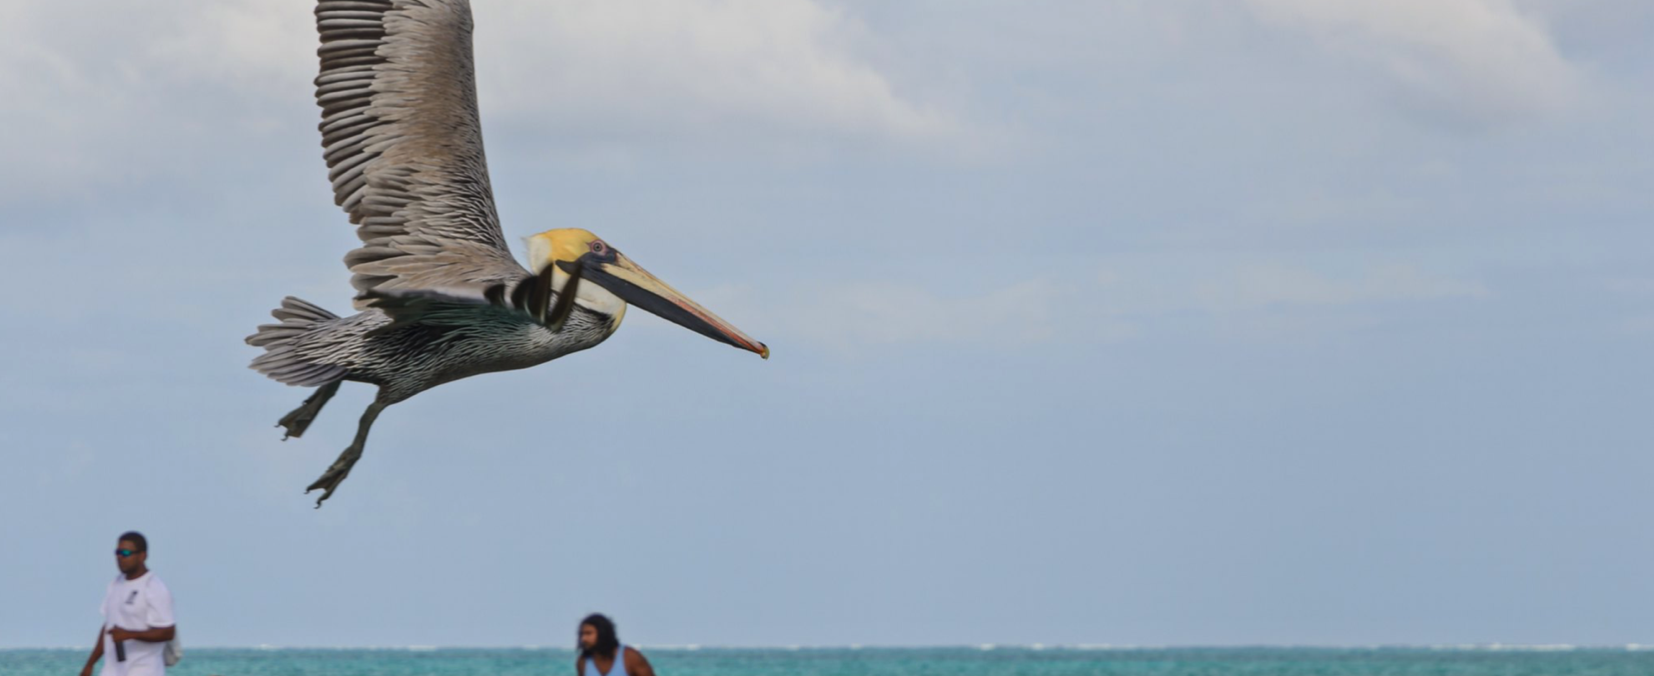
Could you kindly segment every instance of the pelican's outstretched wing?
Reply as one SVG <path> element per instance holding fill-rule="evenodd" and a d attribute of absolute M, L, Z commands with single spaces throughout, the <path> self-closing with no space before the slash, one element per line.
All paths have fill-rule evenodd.
<path fill-rule="evenodd" d="M 468 0 L 320 0 L 315 11 L 321 42 L 316 97 L 324 112 L 320 128 L 336 202 L 347 212 L 363 244 L 344 257 L 357 292 L 356 307 L 378 307 L 394 315 L 418 315 L 417 306 L 429 301 L 490 303 L 499 286 L 512 290 L 534 277 L 513 259 L 499 225 L 486 167 L 477 105 L 471 43 L 472 21 Z"/>

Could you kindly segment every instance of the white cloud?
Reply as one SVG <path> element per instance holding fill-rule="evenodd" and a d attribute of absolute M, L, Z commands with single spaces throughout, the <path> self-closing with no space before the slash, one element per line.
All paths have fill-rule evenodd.
<path fill-rule="evenodd" d="M 1361 61 L 1382 71 L 1416 103 L 1468 119 L 1483 121 L 1560 111 L 1574 105 L 1582 92 L 1580 74 L 1561 54 L 1540 20 L 1518 10 L 1507 0 L 1247 0 L 1254 12 L 1269 23 L 1310 34 L 1329 51 Z"/>
<path fill-rule="evenodd" d="M 66 178 L 92 173 L 94 163 L 80 153 L 76 139 L 101 126 L 94 107 L 107 102 L 106 90 L 87 72 L 86 65 L 63 51 L 43 29 L 48 15 L 35 3 L 0 3 L 0 99 L 8 102 L 0 111 L 0 122 L 8 131 L 0 136 L 0 193 L 27 193 L 34 179 L 45 176 Z"/>
<path fill-rule="evenodd" d="M 0 97 L 13 104 L 0 109 L 0 125 L 18 132 L 0 136 L 0 201 L 15 195 L 81 193 L 135 179 L 189 169 L 197 153 L 239 145 L 252 125 L 267 124 L 273 109 L 305 106 L 314 59 L 314 41 L 292 41 L 293 27 L 310 25 L 309 13 L 289 5 L 284 9 L 295 18 L 282 18 L 281 3 L 253 0 L 234 0 L 204 8 L 172 3 L 140 4 L 104 2 L 8 3 L 0 13 Z M 249 104 L 227 109 L 225 102 L 240 96 Z"/>
<path fill-rule="evenodd" d="M 582 0 L 551 2 L 525 0 L 477 6 L 479 67 L 483 104 L 489 111 L 588 125 L 621 126 L 654 134 L 700 132 L 710 128 L 843 133 L 909 139 L 949 134 L 958 128 L 951 116 L 902 96 L 888 77 L 856 54 L 870 38 L 859 22 L 810 0 Z"/>
<path fill-rule="evenodd" d="M 889 79 L 855 54 L 871 38 L 855 20 L 808 0 L 500 0 L 474 4 L 474 47 L 484 114 L 623 131 L 647 130 L 650 135 L 695 134 L 712 127 L 845 133 L 910 138 L 949 133 L 957 126 L 948 115 L 900 97 Z M 315 36 L 311 14 L 272 0 L 235 0 L 182 15 L 179 35 L 147 46 L 147 52 L 172 67 L 217 80 L 272 89 L 272 83 L 308 82 L 314 75 Z"/>
<path fill-rule="evenodd" d="M 854 20 L 807 0 L 515 0 L 478 3 L 476 47 L 484 117 L 492 123 L 518 121 L 563 140 L 622 139 L 633 144 L 709 141 L 723 152 L 734 145 L 861 140 L 905 142 L 945 137 L 960 128 L 948 114 L 909 100 L 877 68 L 856 56 L 871 40 Z M 213 156 L 277 130 L 290 135 L 314 123 L 310 80 L 315 76 L 315 35 L 310 4 L 278 0 L 229 0 L 212 4 L 84 2 L 0 4 L 0 99 L 14 103 L 0 110 L 0 124 L 15 132 L 0 136 L 0 199 L 87 190 L 225 159 Z M 75 25 L 72 40 L 58 27 Z"/>
<path fill-rule="evenodd" d="M 188 8 L 176 14 L 172 34 L 146 41 L 141 47 L 144 60 L 160 65 L 176 77 L 204 80 L 273 98 L 287 99 L 295 95 L 310 97 L 317 67 L 315 21 L 310 3 L 274 2 L 267 0 L 222 0 L 208 5 Z"/>
<path fill-rule="evenodd" d="M 945 136 L 958 128 L 951 116 L 903 97 L 889 78 L 857 55 L 873 41 L 855 20 L 808 0 L 493 0 L 478 4 L 475 42 L 484 115 L 491 122 L 518 120 L 563 139 L 618 138 L 644 142 L 710 138 L 721 149 L 735 143 L 858 138 L 903 141 Z M 27 196 L 43 186 L 63 190 L 147 174 L 197 152 L 234 145 L 252 134 L 284 127 L 291 132 L 306 108 L 314 117 L 310 81 L 316 73 L 315 35 L 310 4 L 281 0 L 227 0 L 211 4 L 86 2 L 6 3 L 0 7 L 0 97 L 14 104 L 0 111 L 0 126 L 25 132 L 0 135 L 3 191 Z M 75 25 L 72 40 L 58 27 Z"/>

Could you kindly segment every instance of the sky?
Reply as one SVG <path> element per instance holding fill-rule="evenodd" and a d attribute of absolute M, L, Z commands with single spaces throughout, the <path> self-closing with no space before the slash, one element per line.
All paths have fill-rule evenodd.
<path fill-rule="evenodd" d="M 554 227 L 586 227 L 775 351 L 766 362 L 637 311 L 600 347 L 535 368 L 451 382 L 385 411 L 357 469 L 320 511 L 302 491 L 346 445 L 373 388 L 348 382 L 303 439 L 283 441 L 273 423 L 307 395 L 245 368 L 258 351 L 241 342 L 290 293 L 345 313 L 352 294 L 341 258 L 357 241 L 327 188 L 311 94 L 315 41 L 309 4 L 282 0 L 129 3 L 71 0 L 0 4 L 0 394 L 0 647 L 90 646 L 117 533 L 136 528 L 151 537 L 151 566 L 175 592 L 181 637 L 193 646 L 568 646 L 584 613 L 609 612 L 627 642 L 643 645 L 1654 644 L 1650 474 L 1654 471 L 1654 190 L 1654 5 L 1630 0 L 1024 0 L 477 0 L 475 41 L 481 111 L 493 186 L 509 241 Z"/>

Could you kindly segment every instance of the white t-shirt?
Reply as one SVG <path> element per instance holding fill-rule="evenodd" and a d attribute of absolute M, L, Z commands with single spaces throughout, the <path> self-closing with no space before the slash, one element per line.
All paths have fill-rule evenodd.
<path fill-rule="evenodd" d="M 107 632 L 110 627 L 117 626 L 130 631 L 137 631 L 174 626 L 173 599 L 166 585 L 151 572 L 132 580 L 120 575 L 109 585 L 102 608 L 104 623 L 102 676 L 164 676 L 166 670 L 163 658 L 164 642 L 153 643 L 137 640 L 123 642 L 126 658 L 124 662 L 117 661 L 115 647 Z"/>

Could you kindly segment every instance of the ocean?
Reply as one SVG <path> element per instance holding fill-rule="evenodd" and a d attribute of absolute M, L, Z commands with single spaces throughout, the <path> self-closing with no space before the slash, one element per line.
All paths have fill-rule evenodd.
<path fill-rule="evenodd" d="M 984 646 L 951 648 L 806 648 L 802 649 L 642 648 L 660 676 L 1066 676 L 1093 675 L 1146 676 L 1642 676 L 1654 673 L 1654 650 L 1631 648 L 1321 648 L 1045 648 Z M 572 651 L 552 649 L 219 649 L 187 649 L 185 660 L 169 672 L 169 676 L 569 676 L 574 671 Z M 0 650 L 0 674 L 7 676 L 61 676 L 77 674 L 87 652 L 81 650 Z"/>

